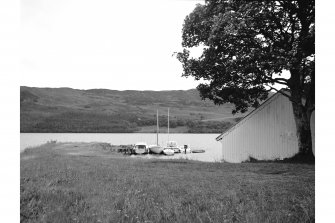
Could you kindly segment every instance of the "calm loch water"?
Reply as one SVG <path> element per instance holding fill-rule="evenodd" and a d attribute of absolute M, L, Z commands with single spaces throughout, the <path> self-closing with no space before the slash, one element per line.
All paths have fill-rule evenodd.
<path fill-rule="evenodd" d="M 57 142 L 104 142 L 116 145 L 121 145 L 134 144 L 137 142 L 146 142 L 148 145 L 156 143 L 156 134 L 148 133 L 20 133 L 20 151 L 22 152 L 25 148 L 37 146 L 45 143 L 51 140 L 57 140 Z M 139 156 L 142 158 L 159 158 L 163 159 L 172 158 L 185 158 L 195 160 L 211 162 L 217 162 L 222 160 L 222 148 L 221 143 L 216 141 L 215 138 L 220 134 L 168 134 L 159 134 L 159 141 L 160 145 L 166 145 L 167 140 L 174 140 L 181 146 L 187 143 L 193 149 L 204 149 L 206 153 L 190 154 L 175 154 L 174 156 L 152 155 Z"/>

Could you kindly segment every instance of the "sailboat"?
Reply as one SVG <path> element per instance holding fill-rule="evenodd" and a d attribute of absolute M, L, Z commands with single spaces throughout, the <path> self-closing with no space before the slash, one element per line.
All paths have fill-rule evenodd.
<path fill-rule="evenodd" d="M 157 133 L 156 137 L 157 135 L 156 140 L 156 145 L 150 145 L 149 148 L 150 152 L 156 154 L 161 154 L 163 151 L 163 147 L 159 146 L 158 136 L 159 132 L 159 128 L 158 115 L 158 109 L 157 112 L 157 124 L 156 133 Z"/>
<path fill-rule="evenodd" d="M 166 148 L 165 146 L 163 152 L 166 155 L 174 155 L 174 153 L 179 153 L 180 151 L 179 147 L 177 147 L 177 143 L 174 141 L 169 141 L 169 107 L 168 110 L 168 140 Z"/>

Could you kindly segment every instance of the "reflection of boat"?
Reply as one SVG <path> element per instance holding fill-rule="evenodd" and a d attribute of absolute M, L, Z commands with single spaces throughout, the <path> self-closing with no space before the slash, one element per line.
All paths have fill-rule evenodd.
<path fill-rule="evenodd" d="M 157 136 L 156 145 L 150 145 L 149 148 L 150 152 L 157 154 L 161 154 L 163 150 L 163 149 L 160 145 L 159 147 L 158 139 L 159 129 L 158 114 L 158 109 L 157 111 L 157 130 L 156 128 Z"/>
<path fill-rule="evenodd" d="M 184 145 L 183 149 L 182 147 L 181 149 L 180 147 L 181 153 L 186 153 L 184 154 L 188 153 L 191 153 L 192 151 L 189 145 Z"/>
<path fill-rule="evenodd" d="M 144 154 L 148 153 L 148 148 L 147 144 L 143 142 L 139 142 L 138 144 L 137 142 L 133 148 L 133 153 L 138 154 Z"/>

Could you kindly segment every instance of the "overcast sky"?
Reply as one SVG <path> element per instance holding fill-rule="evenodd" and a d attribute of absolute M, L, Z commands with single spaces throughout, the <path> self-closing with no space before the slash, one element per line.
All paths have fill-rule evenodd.
<path fill-rule="evenodd" d="M 182 67 L 179 61 L 172 56 L 173 52 L 181 50 L 181 35 L 184 18 L 194 9 L 195 5 L 204 1 L 184 0 L 130 0 L 124 1 L 94 0 L 21 0 L 20 57 L 20 85 L 42 87 L 69 87 L 82 89 L 103 88 L 123 90 L 127 89 L 144 90 L 166 90 L 195 88 L 198 84 L 194 79 L 181 77 Z"/>

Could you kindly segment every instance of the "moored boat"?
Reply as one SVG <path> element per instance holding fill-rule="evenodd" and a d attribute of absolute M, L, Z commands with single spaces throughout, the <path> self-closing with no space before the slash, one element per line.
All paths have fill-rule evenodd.
<path fill-rule="evenodd" d="M 202 149 L 195 149 L 197 150 L 192 150 L 192 153 L 204 153 L 206 151 Z"/>
<path fill-rule="evenodd" d="M 149 149 L 148 151 L 148 147 L 146 143 L 144 142 L 138 142 L 138 144 L 137 142 L 133 148 L 133 153 L 136 154 L 144 154 L 148 153 Z"/>
<path fill-rule="evenodd" d="M 150 145 L 149 148 L 150 152 L 156 154 L 161 154 L 163 151 L 163 147 L 162 147 L 158 145 Z"/>
<path fill-rule="evenodd" d="M 166 147 L 164 147 L 163 152 L 166 155 L 174 155 L 174 153 L 180 153 L 180 150 L 178 146 L 177 148 L 177 143 L 174 141 L 169 141 L 169 107 L 168 109 L 168 141 Z"/>
<path fill-rule="evenodd" d="M 164 148 L 163 150 L 163 154 L 168 155 L 174 155 L 174 150 L 170 148 Z"/>
<path fill-rule="evenodd" d="M 159 128 L 158 113 L 158 109 L 157 112 L 157 127 L 156 131 L 157 135 L 156 141 L 156 145 L 150 145 L 149 148 L 150 152 L 156 154 L 161 154 L 163 151 L 163 147 L 160 146 L 158 142 L 159 142 L 158 138 L 159 132 Z"/>
<path fill-rule="evenodd" d="M 164 149 L 171 149 L 175 152 L 173 153 L 180 153 L 181 151 L 180 147 L 178 146 L 176 141 L 168 141 L 167 144 L 166 148 L 165 146 Z"/>

